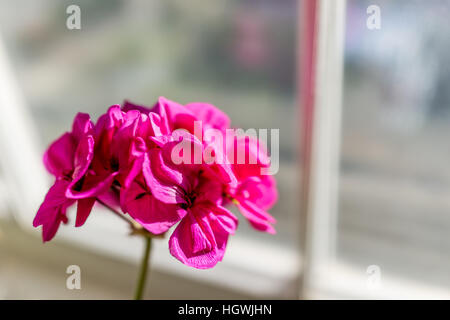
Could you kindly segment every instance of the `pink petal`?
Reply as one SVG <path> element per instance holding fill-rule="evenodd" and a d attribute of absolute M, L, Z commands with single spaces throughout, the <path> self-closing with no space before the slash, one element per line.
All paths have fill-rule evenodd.
<path fill-rule="evenodd" d="M 265 175 L 266 176 L 254 177 L 250 177 L 241 182 L 238 187 L 236 191 L 236 197 L 242 198 L 251 202 L 263 209 L 268 210 L 274 205 L 278 198 L 278 193 L 276 187 L 276 182 L 273 176 Z"/>
<path fill-rule="evenodd" d="M 142 171 L 143 164 L 145 155 L 142 155 L 134 160 L 133 163 L 127 172 L 124 173 L 124 177 L 122 187 L 127 188 L 129 187 L 132 182 Z"/>
<path fill-rule="evenodd" d="M 171 128 L 169 124 L 169 120 L 167 116 L 167 114 L 166 107 L 165 107 L 159 102 L 160 100 L 163 101 L 160 97 L 158 101 L 152 109 L 152 112 L 159 115 L 161 123 L 160 121 L 159 127 L 164 128 L 164 130 L 168 135 L 171 131 Z"/>
<path fill-rule="evenodd" d="M 120 210 L 120 200 L 119 196 L 115 190 L 111 188 L 106 191 L 106 192 L 99 194 L 96 198 L 103 202 L 103 203 L 107 204 L 107 206 L 112 208 L 116 210 Z"/>
<path fill-rule="evenodd" d="M 267 232 L 271 234 L 275 234 L 276 230 L 274 228 L 271 224 L 277 221 L 269 214 L 249 201 L 242 200 L 238 206 L 239 210 L 254 228 L 260 231 Z"/>
<path fill-rule="evenodd" d="M 270 159 L 265 148 L 263 143 L 256 138 L 249 136 L 239 136 L 231 141 L 226 141 L 227 145 L 227 155 L 233 166 L 233 170 L 238 180 L 243 180 L 250 176 L 261 176 L 261 169 L 270 166 Z"/>
<path fill-rule="evenodd" d="M 76 150 L 74 158 L 74 171 L 72 175 L 72 181 L 68 188 L 71 188 L 84 176 L 87 171 L 92 160 L 94 155 L 94 140 L 92 136 L 84 136 L 81 140 Z"/>
<path fill-rule="evenodd" d="M 143 113 L 149 114 L 148 113 L 150 112 L 151 108 L 144 106 L 135 104 L 127 100 L 125 100 L 122 110 L 126 112 L 130 110 L 137 110 Z"/>
<path fill-rule="evenodd" d="M 109 189 L 118 173 L 116 172 L 99 175 L 88 174 L 85 176 L 80 190 L 75 189 L 76 185 L 72 185 L 72 188 L 67 189 L 66 193 L 66 197 L 72 199 L 80 199 L 94 197 L 105 192 Z"/>
<path fill-rule="evenodd" d="M 153 133 L 154 136 L 159 136 L 166 135 L 170 133 L 169 125 L 168 124 L 167 119 L 164 119 L 159 115 L 153 112 L 152 111 L 149 115 L 149 119 Z"/>
<path fill-rule="evenodd" d="M 194 121 L 198 120 L 194 113 L 189 109 L 182 105 L 176 102 L 170 100 L 160 96 L 157 103 L 152 111 L 160 114 L 161 118 L 168 120 L 168 126 L 171 130 L 175 130 L 180 128 L 185 129 L 192 133 L 194 132 Z"/>
<path fill-rule="evenodd" d="M 198 222 L 189 213 L 179 224 L 171 236 L 169 243 L 169 250 L 172 255 L 183 263 L 189 266 L 200 269 L 206 269 L 214 267 L 219 262 L 221 258 L 216 246 L 212 245 L 208 236 Z"/>
<path fill-rule="evenodd" d="M 218 205 L 221 204 L 222 198 L 222 193 L 223 189 L 222 185 L 219 181 L 211 179 L 207 177 L 200 177 L 198 184 L 195 188 L 195 193 L 197 194 L 196 203 L 200 203 L 205 202 L 216 204 Z"/>
<path fill-rule="evenodd" d="M 228 116 L 218 108 L 211 104 L 199 102 L 194 102 L 186 105 L 186 108 L 190 109 L 195 115 L 202 123 L 203 130 L 208 130 L 206 129 L 212 128 L 217 129 L 223 131 L 230 127 L 230 120 Z"/>
<path fill-rule="evenodd" d="M 184 130 L 177 130 L 172 133 L 168 139 L 162 139 L 159 141 L 164 141 L 161 147 L 164 160 L 167 164 L 176 168 L 181 171 L 186 171 L 199 170 L 202 163 L 203 145 L 201 141 L 195 136 Z"/>
<path fill-rule="evenodd" d="M 115 156 L 118 160 L 121 165 L 127 165 L 129 161 L 131 151 L 129 147 L 134 139 L 139 122 L 140 118 L 140 114 L 135 111 L 130 111 L 125 115 L 124 122 L 115 132 L 110 145 L 111 150 L 111 154 Z"/>
<path fill-rule="evenodd" d="M 43 242 L 46 242 L 52 240 L 56 234 L 58 230 L 61 223 L 67 224 L 68 220 L 66 216 L 64 212 L 63 214 L 62 210 L 57 212 L 56 213 L 55 219 L 47 224 L 43 225 L 42 232 L 42 236 Z"/>
<path fill-rule="evenodd" d="M 209 205 L 205 207 L 210 211 L 208 216 L 211 224 L 213 222 L 215 229 L 220 229 L 224 232 L 228 234 L 234 234 L 237 228 L 238 224 L 238 220 L 235 215 L 225 208 L 219 205 Z"/>
<path fill-rule="evenodd" d="M 227 212 L 226 209 L 220 208 L 213 209 L 210 207 L 200 207 L 193 207 L 176 228 L 169 241 L 169 245 L 170 253 L 184 264 L 200 269 L 206 269 L 214 267 L 217 263 L 223 259 L 230 229 L 234 231 L 234 224 L 235 220 L 231 218 L 232 214 Z"/>
<path fill-rule="evenodd" d="M 65 176 L 71 173 L 74 166 L 73 162 L 76 148 L 76 144 L 73 137 L 70 133 L 66 133 L 57 140 L 51 144 L 45 153 L 43 158 L 44 164 L 47 170 L 57 178 Z"/>
<path fill-rule="evenodd" d="M 187 213 L 177 205 L 171 204 L 165 204 L 158 200 L 149 192 L 137 183 L 133 182 L 130 187 L 130 188 L 121 190 L 121 202 L 123 211 L 126 212 L 134 219 L 150 232 L 154 234 L 160 234 L 165 232 L 182 218 Z"/>
<path fill-rule="evenodd" d="M 33 221 L 33 226 L 36 227 L 42 225 L 42 236 L 44 242 L 51 240 L 55 235 L 61 222 L 67 223 L 66 211 L 68 207 L 74 203 L 74 200 L 68 199 L 64 195 L 68 185 L 68 181 L 62 180 L 57 180 L 54 185 L 50 188 Z"/>
<path fill-rule="evenodd" d="M 144 160 L 142 170 L 147 185 L 150 189 L 152 194 L 159 200 L 167 204 L 177 204 L 186 203 L 181 189 L 178 183 L 182 182 L 183 178 L 181 173 L 166 166 L 162 159 L 160 150 L 156 149 L 151 149 L 148 154 L 144 156 Z"/>
<path fill-rule="evenodd" d="M 75 224 L 75 227 L 79 227 L 83 225 L 87 219 L 95 203 L 95 198 L 87 198 L 85 199 L 79 199 L 77 203 L 77 212 Z"/>
<path fill-rule="evenodd" d="M 120 127 L 124 121 L 124 117 L 125 113 L 121 111 L 120 106 L 118 105 L 112 105 L 108 110 L 108 111 L 99 118 L 94 128 L 94 137 L 96 142 L 100 140 L 106 140 L 105 143 L 109 142 L 115 129 Z"/>
<path fill-rule="evenodd" d="M 210 176 L 210 177 L 219 181 L 223 183 L 228 184 L 233 187 L 237 185 L 237 180 L 231 167 L 229 164 L 225 164 L 214 163 L 210 164 L 203 164 L 203 170 L 204 168 L 206 174 Z"/>
<path fill-rule="evenodd" d="M 78 113 L 75 118 L 72 127 L 72 134 L 77 142 L 78 141 L 85 135 L 88 134 L 92 130 L 93 126 L 92 122 L 91 122 L 89 114 L 83 113 Z"/>

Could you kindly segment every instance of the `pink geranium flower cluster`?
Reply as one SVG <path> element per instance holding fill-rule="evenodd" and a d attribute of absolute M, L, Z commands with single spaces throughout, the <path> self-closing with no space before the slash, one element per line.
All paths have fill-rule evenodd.
<path fill-rule="evenodd" d="M 229 235 L 235 233 L 239 219 L 225 207 L 234 204 L 255 229 L 275 234 L 273 226 L 275 219 L 266 212 L 277 199 L 275 180 L 272 176 L 261 174 L 261 169 L 268 166 L 270 162 L 266 151 L 256 138 L 235 135 L 230 139 L 225 139 L 226 132 L 231 130 L 228 116 L 212 105 L 205 103 L 193 103 L 182 105 L 161 97 L 152 109 L 127 102 L 122 106 L 114 105 L 93 124 L 88 114 L 80 113 L 75 117 L 71 132 L 67 132 L 50 145 L 44 156 L 44 163 L 48 171 L 56 177 L 55 182 L 48 192 L 33 222 L 34 227 L 42 226 L 43 241 L 49 241 L 54 237 L 61 223 L 68 223 L 67 208 L 76 203 L 77 207 L 75 227 L 83 226 L 96 201 L 119 208 L 152 234 L 162 234 L 178 223 L 169 240 L 170 253 L 184 264 L 201 269 L 211 268 L 222 260 Z M 212 139 L 205 141 L 202 136 L 212 129 L 223 134 L 224 144 Z M 248 162 L 236 161 L 237 155 L 244 155 Z M 186 161 L 174 161 L 174 155 L 179 156 Z M 198 123 L 202 124 L 200 132 L 194 128 Z M 185 150 L 196 150 L 190 154 Z"/>

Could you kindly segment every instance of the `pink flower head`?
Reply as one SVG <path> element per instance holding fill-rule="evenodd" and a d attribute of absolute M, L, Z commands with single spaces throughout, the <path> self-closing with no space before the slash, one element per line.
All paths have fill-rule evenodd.
<path fill-rule="evenodd" d="M 267 168 L 269 164 L 267 152 L 258 139 L 246 137 L 235 137 L 230 141 L 224 141 L 230 127 L 230 120 L 226 114 L 211 104 L 196 102 L 185 105 L 160 97 L 154 106 L 150 108 L 125 102 L 123 108 L 115 104 L 93 124 L 87 114 L 78 114 L 75 118 L 72 131 L 63 135 L 50 146 L 44 156 L 44 163 L 48 171 L 57 179 L 48 192 L 33 222 L 34 227 L 42 225 L 42 233 L 44 241 L 52 240 L 61 223 L 68 222 L 66 211 L 72 204 L 77 203 L 76 227 L 84 224 L 96 200 L 121 210 L 145 229 L 152 234 L 162 234 L 178 223 L 169 240 L 169 252 L 184 264 L 201 269 L 211 268 L 223 259 L 228 238 L 237 229 L 238 219 L 224 206 L 234 203 L 243 215 L 255 229 L 275 234 L 275 219 L 267 212 L 278 199 L 275 178 L 261 174 L 261 169 Z M 210 130 L 220 134 L 220 139 L 204 139 Z M 197 123 L 202 125 L 199 133 Z"/>

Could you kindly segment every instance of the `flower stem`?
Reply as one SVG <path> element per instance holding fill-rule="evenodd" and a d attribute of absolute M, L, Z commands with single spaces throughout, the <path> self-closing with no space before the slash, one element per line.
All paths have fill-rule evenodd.
<path fill-rule="evenodd" d="M 128 219 L 122 214 L 106 203 L 98 198 L 96 200 L 105 207 L 109 209 L 110 211 L 129 224 L 131 228 L 131 235 L 138 235 L 142 236 L 145 240 L 145 248 L 144 255 L 142 258 L 140 270 L 139 275 L 137 282 L 135 294 L 135 300 L 142 300 L 144 290 L 148 272 L 149 266 L 149 258 L 151 249 L 151 245 L 152 237 L 163 237 L 165 234 L 159 235 L 155 235 L 149 232 L 138 224 Z"/>
<path fill-rule="evenodd" d="M 137 282 L 135 294 L 135 300 L 142 300 L 144 290 L 147 277 L 147 275 L 149 267 L 149 259 L 151 248 L 151 244 L 152 238 L 148 236 L 146 236 L 145 238 L 144 236 L 145 242 L 144 256 L 142 258 L 140 270 L 139 275 Z"/>

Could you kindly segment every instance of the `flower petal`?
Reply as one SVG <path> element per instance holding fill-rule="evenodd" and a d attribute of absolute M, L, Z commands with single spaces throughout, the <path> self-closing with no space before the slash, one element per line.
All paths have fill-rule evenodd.
<path fill-rule="evenodd" d="M 249 201 L 244 200 L 239 203 L 238 207 L 240 211 L 253 227 L 257 230 L 266 232 L 271 234 L 275 234 L 277 232 L 271 224 L 277 221 L 269 214 L 265 211 Z"/>
<path fill-rule="evenodd" d="M 273 176 L 265 175 L 266 176 L 254 177 L 250 177 L 241 182 L 238 187 L 236 191 L 236 197 L 245 199 L 253 203 L 259 207 L 265 210 L 269 209 L 274 205 L 278 198 L 278 193 L 276 187 L 276 182 Z"/>
<path fill-rule="evenodd" d="M 75 117 L 72 127 L 72 134 L 76 141 L 79 141 L 82 137 L 91 132 L 93 125 L 90 119 L 90 118 L 89 114 L 83 113 L 78 113 Z"/>
<path fill-rule="evenodd" d="M 79 227 L 83 225 L 86 221 L 95 203 L 95 198 L 87 198 L 85 199 L 79 199 L 77 203 L 77 212 L 75 224 L 75 227 Z"/>
<path fill-rule="evenodd" d="M 191 110 L 195 115 L 202 123 L 203 130 L 208 130 L 206 129 L 212 128 L 217 129 L 223 131 L 230 127 L 230 120 L 228 116 L 223 112 L 212 104 L 199 102 L 193 102 L 185 105 L 186 108 Z"/>
<path fill-rule="evenodd" d="M 72 176 L 72 181 L 68 187 L 71 188 L 85 175 L 94 155 L 94 141 L 93 137 L 89 135 L 90 136 L 85 136 L 81 139 L 79 144 L 76 150 L 74 158 L 74 170 Z"/>
<path fill-rule="evenodd" d="M 74 163 L 73 165 L 74 156 L 76 148 L 76 144 L 73 136 L 69 133 L 65 133 L 61 137 L 51 144 L 47 150 L 44 155 L 43 161 L 46 168 L 53 175 L 58 178 L 65 176 L 73 171 Z"/>
<path fill-rule="evenodd" d="M 261 168 L 266 168 L 270 166 L 270 159 L 267 153 L 267 151 L 263 143 L 256 138 L 251 136 L 236 136 L 233 140 L 227 141 L 227 157 L 232 164 L 233 170 L 238 180 L 243 180 L 251 176 L 261 176 Z"/>
<path fill-rule="evenodd" d="M 235 229 L 234 224 L 235 220 L 230 217 L 233 215 L 223 208 L 198 206 L 191 209 L 176 228 L 169 241 L 169 245 L 170 253 L 184 264 L 200 269 L 206 269 L 214 267 L 223 258 L 230 231 Z"/>
<path fill-rule="evenodd" d="M 161 152 L 159 149 L 152 149 L 144 156 L 144 160 L 142 170 L 146 183 L 155 197 L 162 202 L 169 204 L 177 204 L 186 203 L 180 185 L 183 181 L 182 173 L 167 166 L 162 159 Z"/>
<path fill-rule="evenodd" d="M 49 190 L 35 217 L 33 221 L 33 226 L 36 227 L 42 225 L 42 237 L 44 242 L 51 240 L 55 235 L 61 222 L 67 223 L 66 211 L 68 207 L 74 203 L 74 200 L 68 199 L 64 196 L 69 182 L 65 180 L 57 180 L 53 186 Z"/>
<path fill-rule="evenodd" d="M 211 225 L 213 225 L 215 232 L 215 234 L 219 234 L 223 232 L 230 234 L 234 234 L 237 228 L 238 224 L 238 220 L 235 215 L 225 208 L 219 205 L 211 205 L 213 204 L 204 206 L 208 212 L 208 218 Z"/>
<path fill-rule="evenodd" d="M 132 182 L 130 188 L 121 190 L 121 206 L 124 212 L 128 213 L 131 217 L 143 226 L 147 230 L 154 234 L 160 234 L 165 232 L 182 218 L 187 212 L 175 204 L 165 204 L 158 200 L 149 192 L 136 182 Z"/>
<path fill-rule="evenodd" d="M 198 120 L 194 113 L 189 109 L 182 105 L 178 103 L 165 98 L 166 97 L 159 97 L 158 102 L 152 110 L 160 115 L 162 119 L 167 119 L 168 123 L 168 126 L 172 131 L 181 128 L 187 130 L 192 133 L 194 133 L 194 122 Z"/>
<path fill-rule="evenodd" d="M 123 105 L 122 110 L 126 112 L 130 110 L 137 110 L 143 113 L 144 113 L 148 114 L 150 112 L 151 108 L 144 106 L 135 104 L 127 100 L 125 100 Z"/>
<path fill-rule="evenodd" d="M 212 245 L 210 241 L 200 225 L 192 216 L 190 213 L 179 224 L 171 236 L 169 243 L 169 250 L 172 255 L 184 264 L 200 269 L 206 269 L 214 267 L 220 260 L 219 254 L 216 247 Z M 201 247 L 204 250 L 200 250 Z"/>
<path fill-rule="evenodd" d="M 76 185 L 71 184 L 71 188 L 68 188 L 66 192 L 66 197 L 72 199 L 81 199 L 85 198 L 94 197 L 107 191 L 112 184 L 118 172 L 108 173 L 107 171 L 106 174 L 96 175 L 89 173 L 85 175 L 82 181 L 81 187 L 79 190 Z"/>

